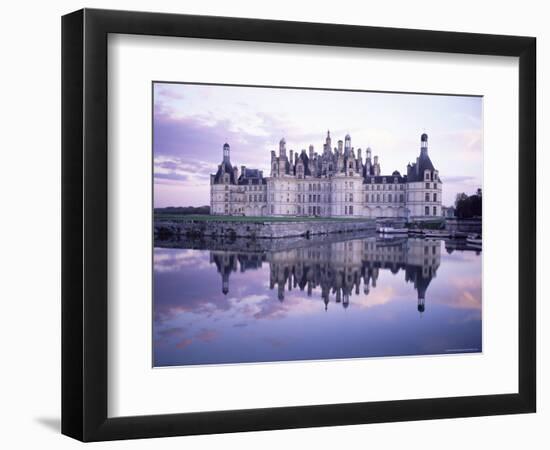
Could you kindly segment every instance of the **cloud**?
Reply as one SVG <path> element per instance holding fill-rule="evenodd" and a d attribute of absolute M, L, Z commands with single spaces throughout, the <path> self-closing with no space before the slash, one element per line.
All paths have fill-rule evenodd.
<path fill-rule="evenodd" d="M 217 338 L 219 333 L 215 330 L 209 329 L 202 329 L 196 336 L 197 339 L 202 341 L 205 342 L 210 342 Z"/>
<path fill-rule="evenodd" d="M 176 344 L 176 348 L 181 349 L 183 349 L 187 347 L 192 344 L 193 340 L 192 338 L 184 338 Z"/>
<path fill-rule="evenodd" d="M 441 178 L 443 183 L 465 183 L 473 181 L 477 181 L 477 178 L 473 176 L 466 176 L 468 175 L 460 176 L 446 176 L 442 175 Z"/>

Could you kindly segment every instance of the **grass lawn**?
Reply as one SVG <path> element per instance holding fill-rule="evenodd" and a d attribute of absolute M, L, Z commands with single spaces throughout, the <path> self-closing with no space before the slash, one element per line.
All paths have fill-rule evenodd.
<path fill-rule="evenodd" d="M 366 221 L 371 219 L 359 218 L 339 218 L 307 217 L 275 217 L 243 216 L 229 216 L 207 215 L 194 215 L 172 214 L 155 214 L 155 220 L 159 220 L 180 221 L 184 220 L 207 221 L 241 222 L 280 222 L 317 221 Z"/>

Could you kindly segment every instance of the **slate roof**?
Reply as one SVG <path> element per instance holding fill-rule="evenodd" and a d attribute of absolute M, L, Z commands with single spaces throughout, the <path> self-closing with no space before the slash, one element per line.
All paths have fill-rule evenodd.
<path fill-rule="evenodd" d="M 434 171 L 435 169 L 432 162 L 427 153 L 421 152 L 421 153 L 416 163 L 411 164 L 407 171 L 407 177 L 409 182 L 413 182 L 424 181 L 424 170 Z M 417 168 L 417 163 L 418 165 L 418 171 Z M 440 181 L 439 179 L 436 181 Z"/>
<path fill-rule="evenodd" d="M 298 158 L 298 162 L 301 160 L 304 166 L 304 175 L 307 176 L 311 175 L 311 171 L 309 167 L 309 158 L 306 153 L 305 151 L 299 154 Z M 296 172 L 296 164 L 294 167 L 294 171 Z"/>
<path fill-rule="evenodd" d="M 253 169 L 245 168 L 244 172 L 239 176 L 238 183 L 240 185 L 254 185 L 267 184 L 266 179 L 261 176 L 259 169 Z"/>
<path fill-rule="evenodd" d="M 220 183 L 222 182 L 222 178 L 225 173 L 228 173 L 230 176 L 230 183 L 232 184 L 236 184 L 236 182 L 233 169 L 230 163 L 222 162 L 223 163 L 219 166 L 214 178 L 214 183 Z"/>

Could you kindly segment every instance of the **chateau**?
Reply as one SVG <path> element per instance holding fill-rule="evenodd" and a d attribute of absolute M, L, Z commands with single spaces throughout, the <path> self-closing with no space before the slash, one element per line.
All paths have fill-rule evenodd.
<path fill-rule="evenodd" d="M 404 176 L 396 170 L 389 175 L 383 175 L 378 156 L 373 156 L 369 146 L 363 159 L 361 149 L 354 150 L 349 134 L 333 148 L 329 131 L 321 153 L 316 152 L 312 144 L 301 152 L 289 150 L 288 154 L 284 137 L 279 143 L 279 152 L 271 151 L 270 177 L 264 177 L 263 171 L 242 166 L 240 171 L 230 163 L 230 145 L 225 143 L 223 147 L 223 159 L 216 173 L 210 176 L 211 196 L 211 214 L 217 215 L 350 217 L 365 218 L 413 218 L 441 217 L 442 182 L 428 154 L 428 135 L 421 134 L 420 153 L 415 162 L 408 164 Z"/>

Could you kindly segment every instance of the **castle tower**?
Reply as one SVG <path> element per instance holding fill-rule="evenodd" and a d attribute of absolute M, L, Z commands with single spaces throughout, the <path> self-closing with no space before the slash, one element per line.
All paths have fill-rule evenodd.
<path fill-rule="evenodd" d="M 284 158 L 282 157 L 286 157 L 286 141 L 284 137 L 280 140 L 279 147 L 279 157 Z"/>
<path fill-rule="evenodd" d="M 223 162 L 230 164 L 230 145 L 226 142 L 223 147 Z"/>
<path fill-rule="evenodd" d="M 332 149 L 331 142 L 330 132 L 331 131 L 327 130 L 326 145 L 325 143 L 327 151 L 330 151 L 331 147 Z"/>
<path fill-rule="evenodd" d="M 351 148 L 351 138 L 349 134 L 348 133 L 345 137 L 344 150 L 345 155 L 347 156 L 350 154 Z"/>
<path fill-rule="evenodd" d="M 427 156 L 428 154 L 428 135 L 425 133 L 424 132 L 421 136 L 421 155 Z"/>

